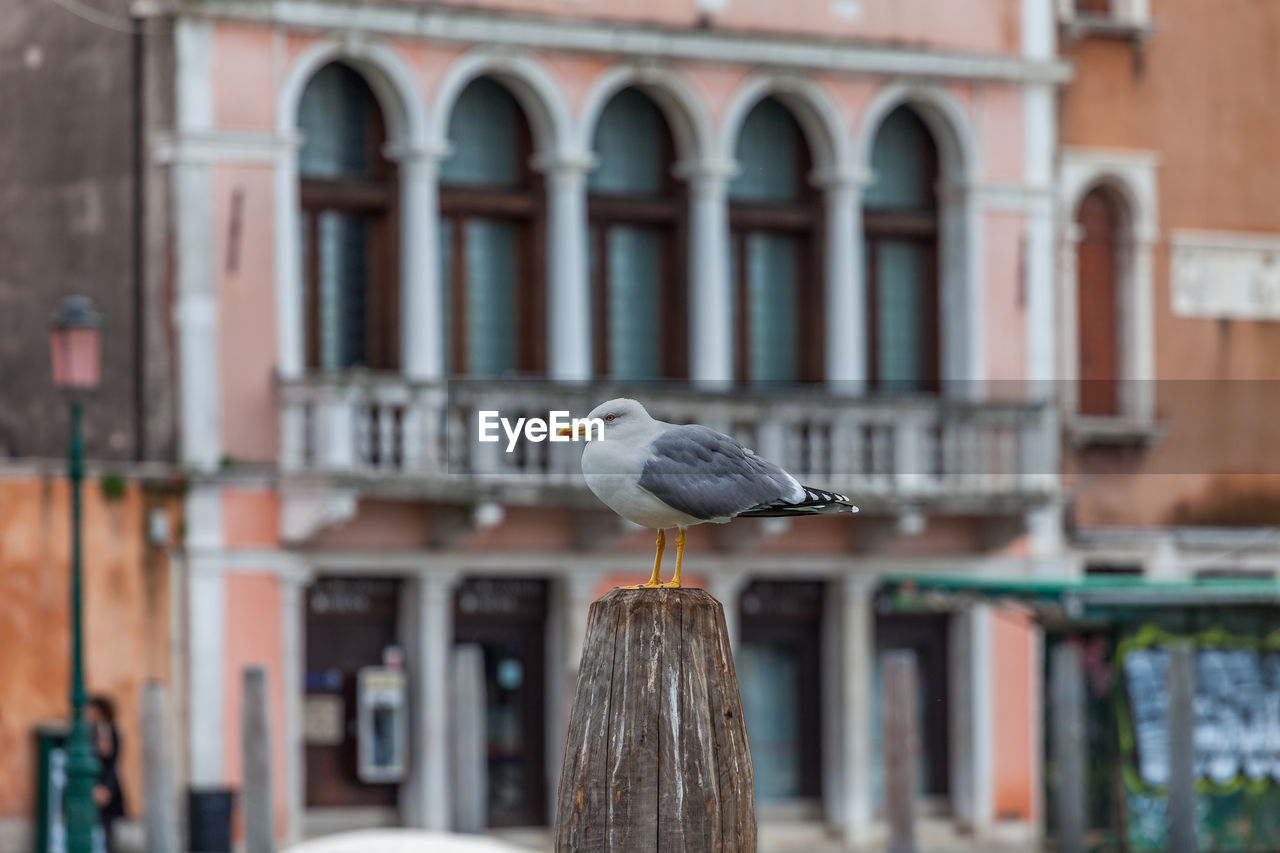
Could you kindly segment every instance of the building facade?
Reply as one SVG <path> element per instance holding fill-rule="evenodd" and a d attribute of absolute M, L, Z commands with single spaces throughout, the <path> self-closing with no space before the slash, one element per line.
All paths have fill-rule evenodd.
<path fill-rule="evenodd" d="M 1057 432 L 1053 400 L 1022 385 L 1054 376 L 1054 100 L 1068 70 L 1055 57 L 1054 10 L 1046 0 L 989 0 L 952 9 L 929 4 L 801 3 L 784 22 L 763 5 L 675 3 L 565 7 L 543 3 L 452 5 L 198 2 L 173 16 L 176 122 L 160 146 L 172 186 L 182 465 L 194 470 L 186 500 L 190 784 L 199 788 L 240 783 L 239 671 L 265 663 L 274 687 L 279 826 L 289 838 L 384 822 L 447 829 L 452 823 L 450 665 L 456 644 L 480 645 L 485 663 L 489 825 L 546 825 L 590 600 L 647 574 L 652 533 L 623 525 L 584 491 L 574 446 L 526 445 L 515 453 L 471 441 L 477 411 L 581 413 L 625 391 L 668 420 L 695 420 L 730 431 L 800 475 L 858 497 L 862 514 L 795 525 L 764 521 L 691 531 L 686 577 L 724 601 L 737 648 L 765 828 L 787 823 L 861 844 L 881 832 L 876 651 L 915 648 L 924 671 L 927 811 L 943 831 L 1035 833 L 1039 812 L 1038 631 L 1023 609 L 994 604 L 946 614 L 896 614 L 877 607 L 880 580 L 898 574 L 1053 572 L 1060 553 Z M 403 661 L 412 759 L 394 781 L 361 781 L 357 736 L 360 670 Z"/>
<path fill-rule="evenodd" d="M 1272 849 L 1280 842 L 1275 774 L 1252 756 L 1269 753 L 1280 732 L 1276 662 L 1277 470 L 1271 444 L 1279 336 L 1274 305 L 1280 212 L 1270 198 L 1280 167 L 1272 153 L 1280 124 L 1255 71 L 1272 66 L 1278 10 L 1259 3 L 1226 17 L 1197 2 L 1066 3 L 1059 9 L 1062 53 L 1075 70 L 1060 103 L 1061 146 L 1057 163 L 1058 373 L 1063 378 L 1064 487 L 1073 500 L 1067 520 L 1068 572 L 1088 589 L 1087 605 L 1049 631 L 1048 644 L 1070 639 L 1084 651 L 1090 688 L 1091 824 L 1094 832 L 1137 850 L 1165 850 L 1167 751 L 1162 745 L 1165 649 L 1179 639 L 1196 645 L 1196 762 L 1201 849 Z"/>

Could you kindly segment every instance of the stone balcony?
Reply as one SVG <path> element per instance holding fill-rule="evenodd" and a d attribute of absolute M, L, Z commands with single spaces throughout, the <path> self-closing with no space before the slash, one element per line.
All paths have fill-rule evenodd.
<path fill-rule="evenodd" d="M 774 392 L 705 392 L 686 387 L 608 387 L 537 382 L 465 381 L 418 383 L 393 375 L 354 372 L 313 376 L 281 383 L 282 469 L 287 477 L 355 489 L 361 494 L 414 497 L 460 503 L 492 501 L 521 504 L 547 502 L 574 504 L 592 501 L 579 470 L 579 444 L 522 441 L 508 454 L 505 437 L 497 443 L 478 443 L 478 412 L 493 409 L 508 418 L 531 416 L 546 418 L 553 409 L 583 416 L 602 400 L 626 394 L 640 399 L 655 417 L 675 423 L 697 422 L 731 434 L 808 483 L 847 493 L 871 512 L 915 508 L 980 515 L 1015 514 L 1051 498 L 1058 489 L 1056 415 L 1050 402 L 960 400 L 934 397 L 842 397 L 817 387 Z"/>

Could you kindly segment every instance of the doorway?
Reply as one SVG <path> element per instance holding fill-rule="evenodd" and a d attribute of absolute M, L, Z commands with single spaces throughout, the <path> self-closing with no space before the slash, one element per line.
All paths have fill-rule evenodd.
<path fill-rule="evenodd" d="M 875 629 L 876 659 L 874 693 L 877 705 L 875 742 L 882 745 L 883 720 L 882 679 L 880 655 L 889 650 L 908 650 L 915 653 L 917 668 L 917 692 L 918 730 L 920 734 L 920 753 L 917 771 L 921 794 L 927 802 L 944 809 L 950 794 L 950 704 L 948 640 L 951 615 L 944 613 L 882 613 L 877 615 Z M 877 750 L 876 761 L 877 800 L 883 802 L 883 750 Z"/>
<path fill-rule="evenodd" d="M 455 601 L 455 642 L 479 645 L 483 653 L 485 700 L 486 761 L 489 826 L 540 826 L 546 824 L 545 705 L 545 629 L 547 614 L 547 584 L 540 580 L 483 578 L 464 581 L 457 590 Z"/>
<path fill-rule="evenodd" d="M 755 773 L 756 796 L 761 802 L 786 803 L 817 800 L 821 794 L 821 624 L 823 583 L 758 581 L 749 585 L 740 598 L 740 648 L 736 656 L 743 707 Z"/>
<path fill-rule="evenodd" d="M 357 675 L 363 667 L 382 666 L 388 649 L 398 646 L 400 583 L 397 579 L 324 577 L 312 584 L 305 596 L 305 667 L 303 705 L 303 735 L 305 746 L 305 803 L 308 808 L 394 810 L 398 804 L 398 783 L 368 783 L 358 777 Z"/>

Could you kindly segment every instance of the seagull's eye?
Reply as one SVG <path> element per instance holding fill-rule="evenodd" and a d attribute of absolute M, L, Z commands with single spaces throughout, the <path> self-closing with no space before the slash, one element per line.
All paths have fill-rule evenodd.
<path fill-rule="evenodd" d="M 604 420 L 607 421 L 613 421 L 618 417 L 614 414 L 609 414 L 605 416 Z"/>

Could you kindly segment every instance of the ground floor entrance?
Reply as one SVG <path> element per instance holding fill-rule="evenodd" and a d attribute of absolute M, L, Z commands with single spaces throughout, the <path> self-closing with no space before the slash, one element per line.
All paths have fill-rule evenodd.
<path fill-rule="evenodd" d="M 545 655 L 546 651 L 547 584 L 542 580 L 481 578 L 461 582 L 455 596 L 455 643 L 479 645 L 483 656 L 485 754 L 488 826 L 534 826 L 546 823 L 547 786 L 545 753 L 546 709 Z"/>

